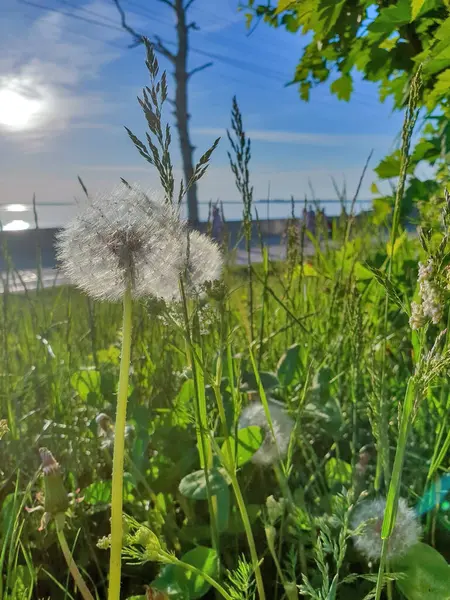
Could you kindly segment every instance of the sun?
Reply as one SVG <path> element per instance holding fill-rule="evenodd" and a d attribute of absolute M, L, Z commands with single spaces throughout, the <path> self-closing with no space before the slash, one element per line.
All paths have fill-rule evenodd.
<path fill-rule="evenodd" d="M 2 89 L 0 92 L 0 125 L 19 130 L 28 128 L 31 124 L 33 118 L 40 108 L 40 101 L 30 99 L 15 91 L 8 89 Z"/>

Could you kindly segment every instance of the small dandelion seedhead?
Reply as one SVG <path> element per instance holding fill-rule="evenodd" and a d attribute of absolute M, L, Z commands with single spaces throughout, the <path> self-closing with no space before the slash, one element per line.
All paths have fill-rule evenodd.
<path fill-rule="evenodd" d="M 363 528 L 353 536 L 354 544 L 358 551 L 366 557 L 368 561 L 378 561 L 381 555 L 382 545 L 381 530 L 387 501 L 383 498 L 370 501 L 364 501 L 355 511 L 351 520 L 351 525 L 354 530 Z M 414 545 L 419 541 L 421 530 L 415 511 L 410 509 L 404 499 L 399 500 L 396 522 L 391 536 L 389 540 L 387 558 L 391 559 L 403 556 Z"/>
<path fill-rule="evenodd" d="M 196 231 L 189 231 L 185 243 L 185 254 L 186 258 L 185 269 L 185 274 L 187 291 L 192 294 L 198 294 L 203 291 L 205 284 L 212 282 L 220 278 L 222 269 L 222 256 L 219 246 L 212 240 Z"/>
<path fill-rule="evenodd" d="M 241 429 L 251 426 L 257 426 L 263 429 L 265 436 L 262 444 L 252 458 L 253 463 L 265 466 L 273 464 L 279 460 L 282 460 L 286 455 L 289 447 L 290 437 L 294 428 L 294 422 L 282 407 L 272 402 L 269 403 L 269 411 L 271 418 L 273 430 L 267 420 L 264 407 L 261 402 L 256 401 L 248 405 L 242 412 L 239 421 L 238 427 Z"/>

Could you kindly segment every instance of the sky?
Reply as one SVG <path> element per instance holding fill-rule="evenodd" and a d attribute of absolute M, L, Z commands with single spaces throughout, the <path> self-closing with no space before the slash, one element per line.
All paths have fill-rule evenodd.
<path fill-rule="evenodd" d="M 158 188 L 158 173 L 136 152 L 123 127 L 127 126 L 139 137 L 145 137 L 145 120 L 136 98 L 148 83 L 143 46 L 130 48 L 131 36 L 122 30 L 114 0 L 2 0 L 0 27 L 0 219 L 4 227 L 13 221 L 31 222 L 32 212 L 6 212 L 9 204 L 30 204 L 35 193 L 40 227 L 61 226 L 86 202 L 76 176 L 81 176 L 90 194 L 106 192 L 123 178 L 149 188 Z M 378 102 L 376 85 L 357 79 L 351 102 L 336 100 L 325 83 L 313 90 L 308 104 L 300 100 L 297 86 L 285 86 L 291 80 L 306 38 L 260 23 L 249 36 L 243 13 L 237 10 L 239 0 L 194 0 L 189 13 L 200 29 L 191 30 L 189 64 L 191 69 L 211 60 L 213 65 L 191 77 L 189 87 L 190 130 L 197 160 L 217 136 L 223 136 L 206 175 L 200 182 L 198 191 L 202 218 L 206 218 L 208 201 L 223 201 L 226 218 L 239 218 L 241 206 L 227 203 L 240 200 L 228 163 L 226 130 L 229 126 L 232 95 L 237 95 L 246 130 L 252 141 L 251 175 L 255 199 L 302 199 L 314 196 L 321 201 L 336 199 L 332 176 L 341 184 L 345 179 L 349 196 L 353 195 L 369 152 L 373 149 L 372 167 L 397 144 L 403 115 L 392 112 L 391 105 Z M 131 26 L 151 38 L 154 33 L 169 44 L 176 42 L 172 9 L 160 0 L 121 0 Z M 173 125 L 173 156 L 176 178 L 181 178 L 178 139 L 169 104 L 164 117 Z M 369 168 L 359 196 L 368 201 L 375 175 Z M 169 95 L 175 93 L 170 64 L 162 57 L 159 65 L 168 71 Z M 287 216 L 289 206 L 271 205 L 270 216 Z M 330 215 L 337 206 L 323 204 Z"/>

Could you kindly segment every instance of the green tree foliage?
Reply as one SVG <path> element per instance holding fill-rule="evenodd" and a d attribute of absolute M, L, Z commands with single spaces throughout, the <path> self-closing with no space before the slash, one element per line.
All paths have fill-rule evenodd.
<path fill-rule="evenodd" d="M 415 199 L 427 200 L 437 192 L 438 184 L 447 178 L 450 147 L 450 0 L 280 0 L 259 5 L 257 0 L 248 0 L 246 17 L 249 24 L 256 17 L 275 27 L 284 27 L 288 32 L 304 34 L 306 42 L 291 84 L 298 84 L 301 99 L 308 101 L 312 88 L 329 80 L 331 90 L 339 99 L 348 101 L 352 96 L 354 76 L 359 72 L 365 80 L 375 82 L 378 86 L 380 101 L 391 99 L 395 109 L 402 109 L 407 104 L 409 85 L 417 69 L 422 65 L 422 86 L 420 97 L 423 119 L 420 139 L 413 151 L 406 195 L 406 204 L 410 207 Z M 400 163 L 397 151 L 383 159 L 377 169 L 380 180 L 398 176 Z M 435 167 L 436 175 L 433 180 L 421 181 L 415 174 L 418 166 L 423 160 Z"/>

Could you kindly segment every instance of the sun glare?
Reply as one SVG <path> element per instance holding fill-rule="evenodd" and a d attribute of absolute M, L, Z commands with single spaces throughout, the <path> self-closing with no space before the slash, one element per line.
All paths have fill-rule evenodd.
<path fill-rule="evenodd" d="M 8 89 L 0 90 L 0 125 L 8 127 L 12 129 L 25 129 L 31 125 L 32 119 L 39 110 L 40 106 L 40 102 L 36 100 L 30 99 L 15 91 Z"/>
<path fill-rule="evenodd" d="M 19 231 L 28 229 L 31 225 L 29 223 L 22 220 L 14 220 L 2 226 L 3 231 Z"/>
<path fill-rule="evenodd" d="M 26 206 L 22 204 L 8 204 L 10 205 L 6 205 L 5 210 L 9 212 L 25 212 L 28 210 Z"/>

